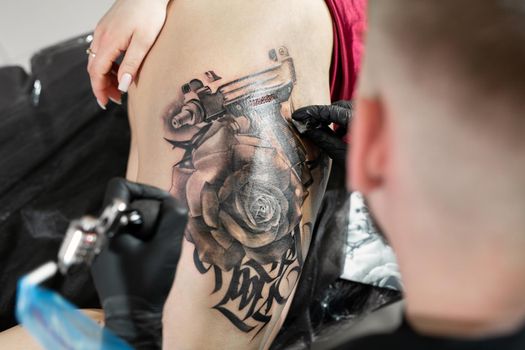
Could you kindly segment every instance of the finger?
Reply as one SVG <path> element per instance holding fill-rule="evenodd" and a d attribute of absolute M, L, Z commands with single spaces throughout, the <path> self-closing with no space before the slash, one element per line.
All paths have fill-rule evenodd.
<path fill-rule="evenodd" d="M 139 69 L 146 55 L 150 49 L 155 39 L 153 35 L 134 34 L 131 40 L 118 71 L 118 80 L 119 82 L 118 89 L 123 92 L 127 92 L 131 83 L 136 76 Z"/>
<path fill-rule="evenodd" d="M 114 61 L 119 57 L 121 53 L 120 46 L 111 41 L 105 35 L 99 40 L 94 41 L 92 46 L 92 50 L 95 54 L 95 57 L 91 56 L 88 62 L 88 71 L 90 78 L 93 92 L 101 104 L 106 105 L 109 97 L 108 93 L 111 89 L 112 83 L 110 76 Z"/>
<path fill-rule="evenodd" d="M 95 32 L 93 41 L 91 45 L 91 50 L 96 55 L 90 55 L 90 59 L 88 63 L 88 72 L 96 74 L 105 74 L 111 71 L 113 63 L 116 61 L 129 44 L 129 38 L 125 40 L 116 40 L 106 32 L 102 33 Z"/>
<path fill-rule="evenodd" d="M 185 208 L 172 197 L 162 202 L 161 213 L 160 211 L 161 225 L 159 226 L 158 233 L 154 239 L 162 240 L 163 237 L 170 236 L 182 242 L 188 219 L 188 213 L 186 208 Z"/>
<path fill-rule="evenodd" d="M 348 124 L 349 119 L 351 116 L 350 110 L 346 108 L 336 105 L 331 105 L 329 106 L 321 106 L 318 116 L 319 116 L 319 119 L 325 123 L 335 123 L 340 125 L 346 128 Z"/>
<path fill-rule="evenodd" d="M 312 127 L 322 124 L 329 125 L 327 124 L 335 123 L 346 127 L 349 119 L 351 115 L 348 109 L 335 105 L 314 105 L 301 108 L 294 112 L 292 116 L 294 120 L 305 122 L 311 124 Z"/>
<path fill-rule="evenodd" d="M 107 105 L 110 97 L 114 100 L 120 100 L 120 94 L 117 89 L 115 84 L 116 80 L 116 76 L 111 73 L 105 75 L 101 75 L 90 73 L 90 79 L 92 91 L 94 95 L 102 109 L 106 109 L 106 105 Z"/>
<path fill-rule="evenodd" d="M 340 101 L 333 102 L 332 105 L 334 105 L 354 111 L 353 110 L 354 106 L 353 105 L 353 101 L 349 100 L 338 100 Z"/>
<path fill-rule="evenodd" d="M 132 235 L 123 230 L 121 233 L 112 238 L 108 247 L 111 252 L 118 253 L 122 252 L 123 253 L 131 253 L 139 248 L 143 244 L 143 240 Z"/>
<path fill-rule="evenodd" d="M 100 254 L 96 255 L 91 265 L 91 272 L 96 289 L 100 296 L 118 295 L 122 293 L 122 288 L 125 284 L 122 272 L 119 255 L 116 253 L 109 246 L 102 249 Z"/>
<path fill-rule="evenodd" d="M 326 106 L 320 105 L 309 105 L 311 106 L 307 106 L 300 108 L 293 112 L 292 117 L 292 119 L 299 121 L 303 121 L 303 122 L 313 118 L 313 119 L 317 120 L 318 119 L 316 116 L 319 112 L 320 109 Z"/>
<path fill-rule="evenodd" d="M 304 107 L 295 111 L 292 115 L 292 120 L 294 124 L 298 131 L 302 134 L 307 131 L 315 129 L 322 125 L 317 115 L 323 106 L 317 105 L 313 105 L 311 106 Z"/>
<path fill-rule="evenodd" d="M 161 189 L 156 187 L 138 183 L 134 182 L 126 181 L 125 184 L 130 194 L 131 201 L 132 200 L 144 199 L 157 200 L 161 201 L 171 197 L 169 193 Z"/>
<path fill-rule="evenodd" d="M 112 203 L 114 199 L 119 199 L 128 204 L 135 200 L 144 199 L 149 199 L 162 201 L 170 196 L 168 193 L 158 188 L 128 181 L 126 179 L 117 177 L 109 181 L 106 190 L 104 202 L 104 205 L 108 205 Z"/>
<path fill-rule="evenodd" d="M 122 104 L 122 99 L 121 92 L 117 89 L 118 84 L 117 73 L 119 68 L 118 64 L 114 62 L 110 71 L 105 77 L 107 78 L 108 84 L 105 89 L 106 96 L 112 101 L 120 105 Z"/>
<path fill-rule="evenodd" d="M 347 149 L 347 145 L 330 130 L 328 129 L 315 129 L 305 133 L 304 136 L 307 137 L 329 156 L 333 161 L 340 165 L 344 167 L 345 163 Z"/>
<path fill-rule="evenodd" d="M 331 104 L 345 109 L 346 109 L 347 113 L 346 122 L 344 123 L 337 123 L 339 124 L 343 126 L 344 126 L 344 130 L 348 128 L 354 116 L 354 106 L 353 101 L 349 100 L 341 100 L 333 103 Z"/>
<path fill-rule="evenodd" d="M 98 41 L 94 38 L 89 48 L 87 70 L 89 77 L 92 91 L 100 107 L 105 110 L 106 109 L 107 101 L 104 97 L 103 91 L 107 88 L 107 82 L 93 79 L 91 73 L 94 61 L 96 57 L 96 53 L 99 46 Z M 95 36 L 95 32 L 93 35 Z"/>
<path fill-rule="evenodd" d="M 92 79 L 90 76 L 91 87 L 93 94 L 96 98 L 97 102 L 102 109 L 106 110 L 109 99 L 106 92 L 109 88 L 109 84 L 110 84 L 109 80 L 104 77 L 103 77 L 96 79 Z"/>
<path fill-rule="evenodd" d="M 104 78 L 102 82 L 103 85 L 99 85 L 97 86 L 95 81 L 91 80 L 92 89 L 95 96 L 101 108 L 105 109 L 109 99 L 116 103 L 120 105 L 121 103 L 121 92 L 117 88 L 118 83 L 116 74 L 109 72 Z"/>
<path fill-rule="evenodd" d="M 116 72 L 114 73 L 113 71 L 107 75 L 108 78 L 110 82 L 110 84 L 107 89 L 107 94 L 109 99 L 116 103 L 120 105 L 122 104 L 122 95 L 120 91 L 119 91 L 117 87 L 118 85 L 118 81 L 117 77 Z M 118 66 L 117 69 L 118 71 Z"/>

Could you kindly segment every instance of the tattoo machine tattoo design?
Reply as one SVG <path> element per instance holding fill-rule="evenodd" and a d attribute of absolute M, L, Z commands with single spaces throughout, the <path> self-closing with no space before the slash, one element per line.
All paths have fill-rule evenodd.
<path fill-rule="evenodd" d="M 194 79 L 182 86 L 184 100 L 169 112 L 165 121 L 170 137 L 165 139 L 174 147 L 185 150 L 183 157 L 173 168 L 171 193 L 188 206 L 190 215 L 185 235 L 186 239 L 195 245 L 194 264 L 202 275 L 210 271 L 216 275 L 214 293 L 221 293 L 222 299 L 214 307 L 242 331 L 259 333 L 271 319 L 272 305 L 285 303 L 298 280 L 303 262 L 301 236 L 310 234 L 311 224 L 302 222 L 301 208 L 313 181 L 311 171 L 320 162 L 308 161 L 305 147 L 283 115 L 285 102 L 292 109 L 290 98 L 296 79 L 294 64 L 285 47 L 269 51 L 271 67 L 226 83 L 213 71 L 206 72 L 204 80 Z"/>

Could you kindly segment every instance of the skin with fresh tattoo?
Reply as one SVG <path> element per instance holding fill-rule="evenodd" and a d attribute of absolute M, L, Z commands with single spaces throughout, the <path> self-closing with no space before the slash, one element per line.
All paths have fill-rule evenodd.
<path fill-rule="evenodd" d="M 200 273 L 213 275 L 215 282 L 211 294 L 219 300 L 211 307 L 223 315 L 239 330 L 254 336 L 260 333 L 271 320 L 274 304 L 283 305 L 288 299 L 300 275 L 306 249 L 311 233 L 312 217 L 303 217 L 302 208 L 316 179 L 326 178 L 328 158 L 321 154 L 307 154 L 305 146 L 283 114 L 289 115 L 292 108 L 291 94 L 296 80 L 294 65 L 286 47 L 269 50 L 268 57 L 269 66 L 258 72 L 227 82 L 212 70 L 182 86 L 183 100 L 174 101 L 163 120 L 166 132 L 165 140 L 176 150 L 183 151 L 182 158 L 173 166 L 171 194 L 188 206 L 190 218 L 185 234 L 186 240 L 194 245 L 193 255 L 195 266 Z"/>
<path fill-rule="evenodd" d="M 324 0 L 178 0 L 169 2 L 165 24 L 143 61 L 135 59 L 127 61 L 140 68 L 133 77 L 127 99 L 131 138 L 127 179 L 168 190 L 189 207 L 191 215 L 174 281 L 163 311 L 163 349 L 267 349 L 283 323 L 292 300 L 297 279 L 310 242 L 310 227 L 314 223 L 324 190 L 329 166 L 313 145 L 298 137 L 290 122 L 291 111 L 309 105 L 330 104 L 329 75 L 332 53 L 332 22 Z M 138 28 L 133 33 L 127 57 L 149 41 Z M 249 88 L 254 94 L 239 111 L 227 102 L 248 94 Z M 114 46 L 126 45 L 126 41 L 112 40 L 113 30 L 106 32 L 107 52 Z M 197 113 L 199 106 L 190 102 L 196 95 L 206 109 L 205 114 Z M 127 13 L 111 18 L 137 25 Z M 206 116 L 192 125 L 184 124 L 193 115 Z M 181 112 L 184 105 L 186 111 L 173 123 L 173 117 Z M 159 270 L 158 279 L 166 278 L 166 274 Z M 209 95 L 200 88 L 210 87 Z"/>
<path fill-rule="evenodd" d="M 240 0 L 178 0 L 170 2 L 166 24 L 142 65 L 139 75 L 130 88 L 128 103 L 132 139 L 127 179 L 167 189 L 175 198 L 188 207 L 189 218 L 175 280 L 165 305 L 163 315 L 163 348 L 170 349 L 250 349 L 268 348 L 281 326 L 292 300 L 303 262 L 307 256 L 311 235 L 330 167 L 328 159 L 311 142 L 301 138 L 291 121 L 291 111 L 307 105 L 329 103 L 329 73 L 332 48 L 332 28 L 329 13 L 323 0 L 250 1 Z"/>

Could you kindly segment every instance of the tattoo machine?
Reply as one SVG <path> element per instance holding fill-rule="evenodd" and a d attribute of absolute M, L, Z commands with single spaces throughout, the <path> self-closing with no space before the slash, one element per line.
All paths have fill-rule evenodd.
<path fill-rule="evenodd" d="M 132 349 L 129 345 L 106 329 L 101 327 L 58 294 L 39 285 L 52 277 L 58 272 L 66 275 L 72 266 L 81 264 L 90 265 L 95 257 L 108 245 L 109 241 L 119 233 L 121 228 L 126 227 L 126 231 L 143 240 L 147 240 L 159 214 L 160 202 L 152 200 L 139 200 L 128 205 L 120 200 L 115 200 L 104 209 L 99 217 L 85 216 L 70 223 L 58 254 L 57 262 L 51 261 L 39 267 L 20 279 L 17 292 L 16 315 L 18 320 L 45 349 Z"/>

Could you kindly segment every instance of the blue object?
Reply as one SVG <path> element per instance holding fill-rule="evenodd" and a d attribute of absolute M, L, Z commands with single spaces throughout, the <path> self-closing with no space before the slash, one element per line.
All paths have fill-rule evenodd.
<path fill-rule="evenodd" d="M 73 305 L 56 293 L 41 287 L 33 282 L 25 276 L 19 280 L 18 285 L 16 308 L 16 316 L 18 320 L 31 335 L 46 349 L 60 350 L 65 349 L 85 349 L 96 350 L 100 349 L 117 350 L 125 350 L 132 349 L 127 343 L 83 314 Z"/>

